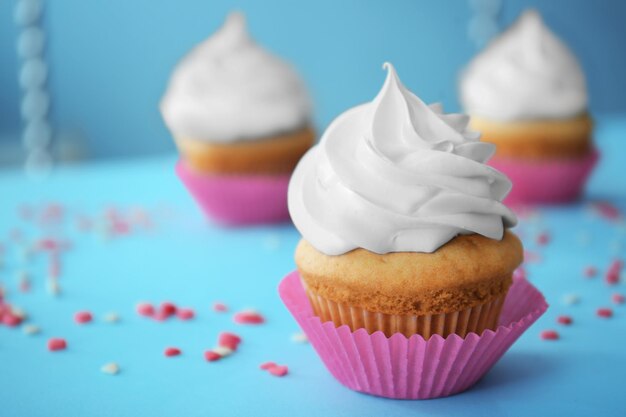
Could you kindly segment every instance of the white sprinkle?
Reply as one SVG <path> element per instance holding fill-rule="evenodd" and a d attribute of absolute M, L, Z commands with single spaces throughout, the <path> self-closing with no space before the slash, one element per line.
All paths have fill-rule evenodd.
<path fill-rule="evenodd" d="M 39 333 L 40 333 L 41 329 L 37 326 L 32 324 L 27 324 L 22 327 L 24 334 L 29 335 L 35 335 Z"/>
<path fill-rule="evenodd" d="M 291 341 L 295 343 L 308 343 L 308 339 L 306 335 L 303 333 L 293 333 L 291 336 Z"/>
<path fill-rule="evenodd" d="M 108 312 L 104 317 L 104 321 L 110 323 L 116 323 L 120 321 L 122 319 L 121 318 L 117 313 L 113 312 Z"/>
<path fill-rule="evenodd" d="M 233 350 L 227 347 L 222 346 L 218 346 L 214 348 L 213 347 L 212 351 L 217 354 L 223 357 L 226 356 L 230 355 L 233 351 Z"/>
<path fill-rule="evenodd" d="M 120 369 L 118 364 L 114 362 L 113 362 L 105 364 L 101 368 L 101 372 L 107 374 L 111 375 L 115 375 L 119 373 Z"/>
<path fill-rule="evenodd" d="M 21 319 L 21 320 L 25 320 L 27 317 L 27 313 L 22 309 L 18 307 L 12 306 L 11 307 L 11 314 Z"/>
<path fill-rule="evenodd" d="M 267 250 L 271 251 L 275 251 L 279 249 L 281 242 L 279 236 L 275 234 L 269 234 L 265 239 L 263 243 L 263 247 Z"/>
<path fill-rule="evenodd" d="M 574 305 L 579 303 L 580 302 L 580 298 L 578 295 L 574 294 L 565 294 L 562 298 L 562 303 L 565 305 Z"/>
<path fill-rule="evenodd" d="M 48 291 L 51 295 L 56 296 L 60 295 L 61 291 L 61 289 L 56 279 L 48 279 L 47 282 L 47 287 Z"/>

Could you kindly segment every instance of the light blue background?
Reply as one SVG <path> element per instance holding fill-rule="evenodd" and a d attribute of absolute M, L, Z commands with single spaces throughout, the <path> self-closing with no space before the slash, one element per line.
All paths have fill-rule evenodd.
<path fill-rule="evenodd" d="M 53 97 L 52 122 L 59 129 L 77 129 L 85 134 L 93 157 L 110 157 L 157 153 L 174 150 L 171 140 L 160 118 L 157 107 L 173 66 L 194 45 L 215 31 L 229 10 L 240 9 L 247 14 L 251 33 L 261 44 L 293 63 L 307 81 L 315 101 L 316 123 L 320 131 L 340 112 L 375 95 L 383 80 L 382 62 L 389 60 L 395 64 L 405 84 L 427 101 L 442 101 L 449 110 L 458 110 L 455 88 L 457 73 L 476 51 L 467 33 L 472 12 L 468 0 L 424 1 L 399 0 L 391 1 L 299 1 L 277 0 L 257 1 L 151 0 L 46 1 L 44 26 L 49 35 L 47 54 L 51 69 L 49 86 Z M 619 0 L 556 0 L 552 1 L 504 0 L 500 22 L 507 26 L 527 7 L 538 7 L 548 23 L 572 48 L 579 57 L 588 76 L 592 110 L 595 114 L 626 111 L 626 54 L 623 43 L 626 38 L 626 2 Z M 17 30 L 12 20 L 14 0 L 2 0 L 0 4 L 0 134 L 19 130 L 19 90 L 16 82 L 18 67 L 14 46 Z"/>
<path fill-rule="evenodd" d="M 289 337 L 298 327 L 278 298 L 276 286 L 281 278 L 294 268 L 293 251 L 299 235 L 291 225 L 226 230 L 209 225 L 173 173 L 173 155 L 137 161 L 107 162 L 57 170 L 46 182 L 29 181 L 18 171 L 0 173 L 0 239 L 8 246 L 0 278 L 9 292 L 9 301 L 25 309 L 44 332 L 30 338 L 17 329 L 0 326 L 0 413 L 1 417 L 284 416 L 386 416 L 435 416 L 502 417 L 513 416 L 624 417 L 626 360 L 626 305 L 613 306 L 609 298 L 614 291 L 626 292 L 624 282 L 612 288 L 604 284 L 602 274 L 615 257 L 626 258 L 626 227 L 592 216 L 585 202 L 573 206 L 542 209 L 539 216 L 526 220 L 515 230 L 522 235 L 526 249 L 541 254 L 542 262 L 527 264 L 529 278 L 544 294 L 551 307 L 473 389 L 454 397 L 425 401 L 394 401 L 358 394 L 343 387 L 331 377 L 310 346 L 291 343 Z M 27 263 L 20 260 L 18 247 L 6 237 L 18 226 L 29 240 L 40 237 L 39 230 L 18 219 L 17 209 L 23 202 L 37 206 L 49 201 L 61 202 L 73 213 L 95 214 L 112 204 L 121 209 L 139 205 L 153 213 L 157 228 L 151 233 L 138 233 L 106 241 L 74 229 L 71 215 L 61 232 L 75 244 L 63 258 L 62 295 L 58 300 L 45 293 L 45 258 L 40 256 Z M 626 131 L 626 119 L 600 119 L 597 142 L 604 159 L 591 180 L 587 198 L 609 198 L 626 212 L 623 142 Z M 199 317 L 191 322 L 171 321 L 161 324 L 136 316 L 133 306 L 140 300 L 158 301 L 167 300 L 196 308 Z M 209 310 L 212 302 L 220 299 L 236 310 L 253 306 L 268 318 L 265 326 L 241 327 L 232 323 L 230 314 L 220 315 Z M 205 363 L 201 353 L 214 346 L 219 331 L 235 330 L 244 340 L 236 354 L 217 363 Z M 258 369 L 259 364 L 269 360 L 290 366 L 290 375 L 276 379 Z M 27 267 L 32 276 L 32 293 L 18 293 L 15 272 Z M 70 345 L 66 351 L 51 353 L 45 349 L 48 337 L 65 337 Z M 74 312 L 89 308 L 97 319 L 89 325 L 77 326 L 72 319 Z M 123 371 L 115 377 L 99 373 L 101 364 L 116 360 Z M 558 328 L 562 339 L 554 343 L 539 340 L 540 330 Z M 105 324 L 101 316 L 112 309 L 123 316 L 118 325 Z M 615 316 L 609 320 L 595 317 L 597 307 L 614 306 Z M 582 301 L 576 306 L 562 306 L 561 299 L 567 292 L 579 295 Z M 596 265 L 602 275 L 594 279 L 584 279 L 582 272 L 587 265 Z M 180 346 L 183 356 L 165 359 L 162 353 L 166 346 Z M 552 236 L 549 245 L 538 248 L 535 237 L 546 230 Z M 572 315 L 574 322 L 569 328 L 558 326 L 555 321 L 560 314 Z M 581 243 L 581 234 L 587 235 L 587 244 Z"/>

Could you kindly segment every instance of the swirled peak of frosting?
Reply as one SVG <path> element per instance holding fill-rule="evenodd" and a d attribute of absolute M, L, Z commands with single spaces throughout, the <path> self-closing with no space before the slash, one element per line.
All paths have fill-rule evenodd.
<path fill-rule="evenodd" d="M 578 61 L 569 48 L 547 28 L 538 12 L 529 9 L 509 28 L 477 55 L 462 74 L 460 84 L 460 98 L 465 110 L 469 114 L 503 121 L 531 119 L 544 119 L 573 117 L 584 112 L 587 106 L 587 92 L 584 74 Z"/>
<path fill-rule="evenodd" d="M 241 140 L 251 140 L 304 127 L 310 122 L 310 99 L 302 81 L 290 65 L 267 51 L 254 42 L 247 33 L 244 18 L 240 13 L 231 13 L 221 29 L 193 49 L 177 66 L 172 76 L 166 93 L 161 102 L 161 111 L 168 128 L 176 135 L 213 142 L 229 142 Z"/>
<path fill-rule="evenodd" d="M 330 255 L 339 255 L 357 248 L 363 248 L 379 254 L 394 252 L 432 252 L 459 234 L 477 233 L 495 239 L 502 239 L 504 228 L 516 224 L 516 216 L 500 202 L 511 188 L 511 183 L 503 174 L 484 164 L 494 153 L 494 145 L 479 141 L 479 134 L 467 129 L 469 117 L 457 114 L 444 114 L 441 105 L 427 105 L 403 86 L 391 64 L 385 64 L 388 74 L 382 89 L 373 101 L 348 110 L 333 121 L 324 134 L 319 144 L 308 151 L 295 170 L 289 186 L 288 201 L 292 220 L 305 239 L 321 252 Z"/>

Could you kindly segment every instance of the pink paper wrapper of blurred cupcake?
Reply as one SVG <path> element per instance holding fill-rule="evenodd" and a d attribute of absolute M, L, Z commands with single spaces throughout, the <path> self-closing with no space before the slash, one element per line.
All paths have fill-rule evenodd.
<path fill-rule="evenodd" d="M 346 325 L 338 327 L 331 321 L 323 322 L 314 313 L 301 282 L 298 272 L 294 271 L 282 280 L 279 287 L 279 293 L 285 305 L 296 320 L 329 371 L 340 383 L 353 390 L 373 395 L 397 399 L 429 399 L 453 395 L 467 390 L 482 378 L 516 341 L 547 309 L 547 304 L 539 291 L 523 278 L 516 277 L 504 304 L 497 329 L 483 331 L 481 335 L 470 333 L 464 337 L 454 334 L 444 337 L 436 334 L 427 339 L 417 333 L 409 338 L 398 332 L 389 338 L 380 331 L 370 334 L 363 328 L 353 331 Z"/>
<path fill-rule="evenodd" d="M 196 47 L 177 65 L 161 103 L 161 112 L 182 158 L 176 169 L 178 175 L 207 215 L 222 224 L 237 225 L 274 222 L 287 220 L 286 196 L 288 179 L 300 158 L 314 143 L 315 135 L 311 125 L 311 108 L 309 96 L 301 79 L 290 65 L 267 51 L 251 39 L 247 32 L 243 15 L 234 12 L 227 19 L 223 27 Z"/>
<path fill-rule="evenodd" d="M 176 172 L 180 179 L 208 218 L 212 219 L 221 224 L 235 226 L 268 223 L 286 222 L 290 219 L 287 207 L 287 191 L 290 175 L 275 176 L 268 176 L 252 175 L 226 176 L 202 174 L 189 169 L 182 160 L 176 164 Z"/>
<path fill-rule="evenodd" d="M 509 158 L 494 158 L 489 161 L 490 165 L 507 175 L 513 183 L 513 188 L 503 202 L 513 205 L 536 204 L 556 204 L 572 202 L 578 199 L 583 193 L 585 184 L 598 161 L 600 156 L 598 151 L 594 149 L 591 153 L 580 158 L 545 161 L 538 161 Z"/>

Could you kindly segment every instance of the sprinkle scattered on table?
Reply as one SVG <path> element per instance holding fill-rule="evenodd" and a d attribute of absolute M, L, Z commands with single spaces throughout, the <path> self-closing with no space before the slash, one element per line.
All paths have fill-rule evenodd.
<path fill-rule="evenodd" d="M 559 333 L 553 330 L 545 330 L 540 333 L 540 338 L 543 340 L 547 340 L 552 341 L 557 340 L 560 338 Z"/>
<path fill-rule="evenodd" d="M 236 313 L 233 317 L 234 322 L 238 324 L 250 324 L 254 325 L 259 324 L 263 324 L 265 321 L 264 317 L 261 314 L 254 310 L 245 310 Z"/>
<path fill-rule="evenodd" d="M 597 270 L 598 269 L 593 266 L 588 266 L 584 269 L 583 274 L 586 278 L 592 278 L 596 276 L 598 272 Z"/>
<path fill-rule="evenodd" d="M 179 348 L 173 347 L 168 347 L 164 350 L 164 354 L 166 357 L 170 357 L 179 356 L 182 352 Z"/>
<path fill-rule="evenodd" d="M 184 321 L 193 319 L 195 317 L 195 313 L 193 309 L 189 308 L 181 308 L 177 310 L 176 314 L 177 318 Z"/>
<path fill-rule="evenodd" d="M 147 317 L 152 317 L 155 313 L 155 308 L 151 304 L 143 302 L 137 304 L 136 310 L 138 314 Z"/>
<path fill-rule="evenodd" d="M 105 314 L 103 320 L 108 323 L 118 323 L 121 319 L 121 318 L 118 313 L 112 312 L 110 312 Z"/>
<path fill-rule="evenodd" d="M 569 306 L 571 305 L 575 305 L 579 303 L 581 299 L 580 298 L 577 294 L 569 293 L 562 296 L 562 303 L 565 305 Z"/>
<path fill-rule="evenodd" d="M 296 332 L 298 333 L 293 333 L 291 336 L 291 341 L 295 343 L 308 343 L 308 339 L 306 335 L 305 334 L 301 332 Z"/>
<path fill-rule="evenodd" d="M 87 311 L 80 311 L 74 314 L 74 321 L 78 324 L 86 324 L 91 322 L 93 318 L 91 312 Z"/>
<path fill-rule="evenodd" d="M 216 312 L 227 312 L 228 310 L 228 306 L 225 304 L 221 302 L 215 302 L 213 305 L 213 310 Z"/>
<path fill-rule="evenodd" d="M 237 350 L 238 347 L 242 340 L 239 336 L 233 333 L 229 332 L 223 332 L 219 334 L 217 346 L 210 350 L 207 350 L 204 355 L 206 360 L 211 362 L 216 361 L 222 358 L 230 355 Z"/>
<path fill-rule="evenodd" d="M 56 351 L 65 350 L 67 347 L 67 343 L 65 339 L 61 338 L 50 338 L 48 341 L 47 346 L 49 351 Z"/>
<path fill-rule="evenodd" d="M 118 364 L 114 362 L 109 362 L 111 363 L 104 364 L 100 369 L 102 373 L 112 375 L 116 375 L 120 372 L 120 368 Z"/>
<path fill-rule="evenodd" d="M 285 365 L 279 365 L 275 363 L 270 361 L 271 362 L 265 362 L 260 365 L 260 370 L 265 370 L 274 376 L 281 377 L 287 375 L 288 371 L 288 367 Z"/>

